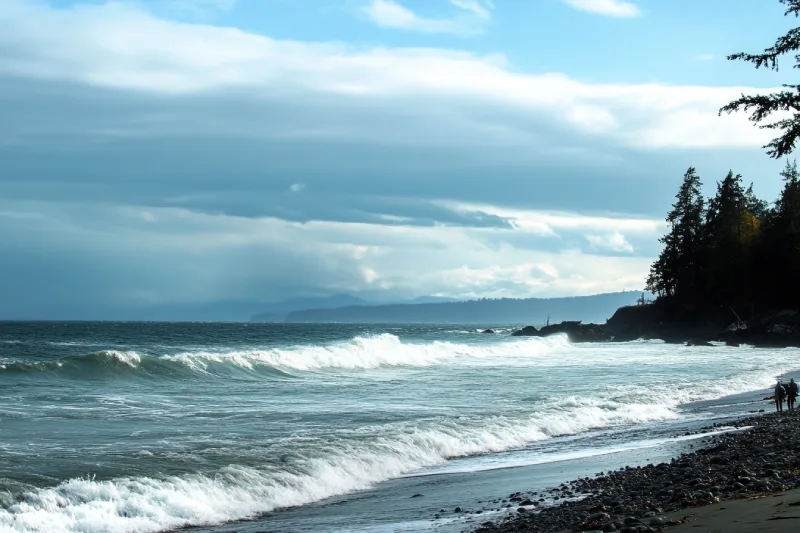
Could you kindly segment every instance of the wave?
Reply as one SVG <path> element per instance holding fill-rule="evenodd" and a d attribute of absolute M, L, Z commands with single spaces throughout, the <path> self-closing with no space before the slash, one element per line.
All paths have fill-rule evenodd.
<path fill-rule="evenodd" d="M 204 475 L 198 474 L 159 478 L 145 477 L 118 478 L 109 480 L 73 479 L 50 488 L 37 488 L 7 500 L 0 511 L 0 532 L 25 532 L 71 533 L 93 531 L 116 533 L 148 533 L 190 526 L 210 525 L 251 518 L 277 509 L 303 505 L 336 495 L 368 488 L 379 482 L 443 463 L 452 458 L 508 450 L 553 437 L 611 423 L 649 420 L 666 415 L 658 410 L 620 407 L 599 417 L 596 407 L 574 409 L 568 413 L 549 412 L 518 419 L 501 416 L 486 418 L 442 418 L 432 421 L 366 428 L 340 433 L 329 441 L 304 448 L 292 446 L 291 463 L 279 462 L 258 467 L 232 465 Z"/>
<path fill-rule="evenodd" d="M 689 381 L 682 386 L 654 382 L 645 387 L 635 384 L 596 388 L 589 397 L 563 396 L 546 399 L 532 407 L 531 412 L 500 416 L 462 416 L 393 423 L 332 432 L 324 441 L 283 443 L 288 452 L 278 461 L 258 466 L 232 465 L 210 473 L 165 477 L 130 477 L 105 480 L 73 479 L 49 488 L 39 488 L 0 499 L 0 532 L 31 532 L 72 533 L 94 531 L 113 533 L 148 533 L 189 526 L 201 526 L 251 518 L 276 509 L 303 505 L 332 496 L 368 488 L 375 483 L 443 464 L 450 459 L 518 449 L 550 438 L 607 428 L 676 419 L 683 416 L 677 405 L 687 400 L 702 400 L 770 385 L 778 367 L 753 368 L 722 383 Z M 88 359 L 126 368 L 142 365 L 146 359 L 129 353 L 94 354 Z M 502 357 L 506 346 L 484 346 L 480 357 Z"/>
<path fill-rule="evenodd" d="M 8 372 L 93 370 L 97 372 L 112 372 L 119 373 L 132 370 L 152 374 L 182 375 L 188 372 L 208 374 L 236 370 L 244 370 L 285 376 L 297 371 L 319 371 L 327 369 L 373 369 L 381 367 L 419 367 L 441 364 L 457 359 L 476 361 L 488 359 L 497 360 L 545 355 L 555 350 L 569 348 L 570 344 L 566 336 L 502 341 L 491 344 L 472 345 L 442 341 L 419 343 L 402 342 L 396 335 L 385 333 L 372 336 L 360 336 L 344 342 L 325 345 L 300 345 L 278 348 L 213 351 L 189 351 L 168 355 L 155 355 L 141 354 L 135 351 L 105 350 L 83 355 L 45 361 L 0 361 L 0 371 Z"/>
<path fill-rule="evenodd" d="M 189 352 L 167 357 L 168 359 L 178 361 L 192 368 L 205 370 L 210 362 L 225 362 L 249 369 L 262 365 L 278 368 L 304 371 L 330 368 L 343 369 L 371 369 L 386 366 L 427 366 L 444 363 L 457 358 L 499 358 L 542 355 L 570 344 L 565 336 L 508 341 L 484 345 L 473 345 L 443 341 L 435 341 L 427 343 L 404 343 L 395 335 L 385 333 L 372 336 L 358 337 L 346 342 L 327 345 L 303 345 L 285 348 L 273 348 L 265 350 L 250 350 L 223 352 Z"/>

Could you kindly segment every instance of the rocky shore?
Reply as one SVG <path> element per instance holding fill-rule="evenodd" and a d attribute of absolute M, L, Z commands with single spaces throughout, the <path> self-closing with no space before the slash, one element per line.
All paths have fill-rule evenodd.
<path fill-rule="evenodd" d="M 584 324 L 579 321 L 565 321 L 557 324 L 547 325 L 539 329 L 533 326 L 527 326 L 513 333 L 512 336 L 527 336 L 544 337 L 557 334 L 566 333 L 571 342 L 605 342 L 613 340 L 613 336 L 605 330 L 603 326 L 598 324 Z"/>
<path fill-rule="evenodd" d="M 719 502 L 768 494 L 800 487 L 800 410 L 780 414 L 774 413 L 751 417 L 729 424 L 744 429 L 711 437 L 708 446 L 691 453 L 684 454 L 670 462 L 598 474 L 595 478 L 582 478 L 542 493 L 515 492 L 505 499 L 493 503 L 516 511 L 499 523 L 486 522 L 477 528 L 476 533 L 551 533 L 589 531 L 632 533 L 659 532 L 689 520 L 693 508 Z M 554 499 L 564 502 L 556 506 L 545 507 L 544 503 Z"/>
<path fill-rule="evenodd" d="M 514 336 L 532 336 L 543 337 L 556 334 L 566 334 L 572 342 L 622 342 L 640 339 L 659 339 L 669 343 L 685 343 L 691 345 L 707 345 L 712 342 L 722 342 L 731 346 L 746 344 L 763 347 L 800 347 L 800 310 L 778 310 L 747 314 L 744 320 L 732 308 L 694 309 L 677 309 L 669 305 L 648 304 L 619 308 L 605 324 L 584 324 L 579 321 L 567 321 L 542 327 L 527 326 L 513 333 Z"/>

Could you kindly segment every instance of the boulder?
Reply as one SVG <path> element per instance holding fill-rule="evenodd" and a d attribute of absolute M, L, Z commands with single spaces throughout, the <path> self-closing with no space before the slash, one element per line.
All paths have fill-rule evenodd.
<path fill-rule="evenodd" d="M 512 336 L 540 336 L 539 331 L 533 326 L 526 326 L 512 333 Z"/>
<path fill-rule="evenodd" d="M 566 334 L 571 342 L 605 342 L 610 341 L 614 338 L 599 324 L 582 324 L 581 321 L 564 321 L 557 324 L 549 324 L 538 330 L 533 326 L 527 326 L 513 333 L 514 336 L 537 336 L 541 337 L 558 334 Z"/>

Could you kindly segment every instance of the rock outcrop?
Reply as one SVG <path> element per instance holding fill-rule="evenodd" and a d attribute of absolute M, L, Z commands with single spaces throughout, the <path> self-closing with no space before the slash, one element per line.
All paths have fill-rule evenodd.
<path fill-rule="evenodd" d="M 545 326 L 538 330 L 533 326 L 527 326 L 513 333 L 512 336 L 527 336 L 544 337 L 557 334 L 566 334 L 571 342 L 603 342 L 612 340 L 612 336 L 606 332 L 603 326 L 598 324 L 582 324 L 581 321 L 565 321 L 560 323 Z"/>

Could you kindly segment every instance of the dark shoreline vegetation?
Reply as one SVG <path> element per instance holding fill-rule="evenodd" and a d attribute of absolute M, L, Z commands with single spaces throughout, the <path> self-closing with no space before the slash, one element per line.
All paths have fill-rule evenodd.
<path fill-rule="evenodd" d="M 594 478 L 581 478 L 541 493 L 514 493 L 495 504 L 517 512 L 498 523 L 486 522 L 477 528 L 476 533 L 500 533 L 523 532 L 532 533 L 582 531 L 615 531 L 633 533 L 661 531 L 663 527 L 691 520 L 692 509 L 714 503 L 769 494 L 800 487 L 800 445 L 794 437 L 800 427 L 800 410 L 749 417 L 723 425 L 743 430 L 708 437 L 707 445 L 695 451 L 684 454 L 668 463 L 632 468 L 628 467 L 609 473 L 600 473 Z M 546 497 L 562 500 L 560 505 L 537 510 Z M 670 520 L 667 515 L 676 512 L 686 520 Z M 721 424 L 706 427 L 706 431 L 717 430 Z"/>
<path fill-rule="evenodd" d="M 530 326 L 514 334 L 541 336 L 565 332 L 573 342 L 600 341 L 629 341 L 643 338 L 702 345 L 716 340 L 734 346 L 741 344 L 777 347 L 800 346 L 800 314 L 797 309 L 800 298 L 800 176 L 795 162 L 787 163 L 781 174 L 785 185 L 778 199 L 771 205 L 755 196 L 751 185 L 745 189 L 741 175 L 730 173 L 717 184 L 716 195 L 706 201 L 701 192 L 702 183 L 694 168 L 687 169 L 672 209 L 666 217 L 670 231 L 659 240 L 665 247 L 652 266 L 645 289 L 657 295 L 655 302 L 641 301 L 641 305 L 622 307 L 603 325 L 564 322 L 537 330 Z"/>

